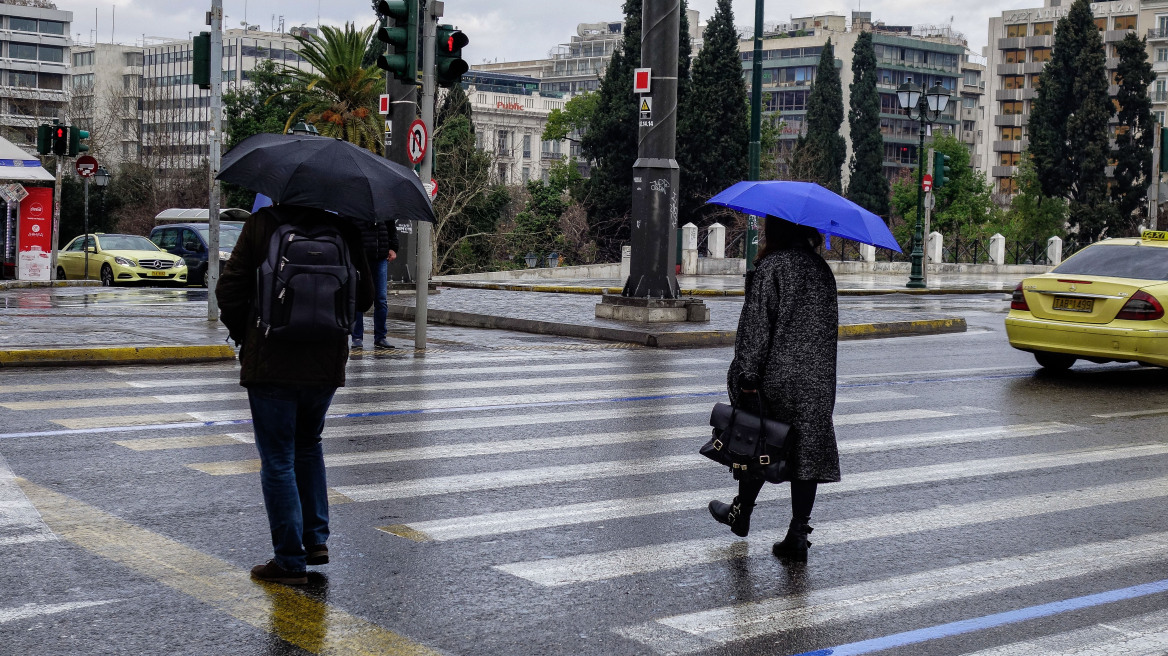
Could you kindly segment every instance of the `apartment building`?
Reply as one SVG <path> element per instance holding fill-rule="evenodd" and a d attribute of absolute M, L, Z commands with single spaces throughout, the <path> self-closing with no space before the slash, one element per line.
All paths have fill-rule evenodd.
<path fill-rule="evenodd" d="M 73 12 L 0 3 L 0 135 L 31 152 L 35 152 L 37 126 L 55 119 L 66 119 L 68 112 L 67 83 L 70 71 L 69 49 L 71 45 L 70 32 Z"/>
<path fill-rule="evenodd" d="M 556 109 L 562 109 L 566 101 L 564 95 L 545 96 L 539 90 L 541 81 L 537 78 L 472 69 L 462 80 L 470 101 L 478 147 L 494 154 L 495 162 L 495 174 L 498 181 L 505 184 L 522 184 L 535 179 L 547 180 L 551 165 L 566 157 L 579 155 L 578 147 L 571 140 L 545 141 L 541 138 L 549 114 Z"/>
<path fill-rule="evenodd" d="M 72 71 L 69 87 L 70 94 L 69 109 L 70 123 L 90 132 L 89 146 L 92 154 L 105 166 L 111 170 L 125 162 L 138 160 L 140 146 L 140 100 L 139 87 L 143 65 L 143 53 L 140 47 L 115 44 L 94 44 L 74 47 L 71 54 Z"/>

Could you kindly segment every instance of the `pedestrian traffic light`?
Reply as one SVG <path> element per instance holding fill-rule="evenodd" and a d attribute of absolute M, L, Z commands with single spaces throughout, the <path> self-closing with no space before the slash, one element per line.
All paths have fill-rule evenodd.
<path fill-rule="evenodd" d="M 940 152 L 934 152 L 933 173 L 933 189 L 941 188 L 949 178 L 951 174 L 951 170 L 949 165 L 951 157 Z"/>
<path fill-rule="evenodd" d="M 89 146 L 80 142 L 89 138 L 90 134 L 87 130 L 82 130 L 75 126 L 69 128 L 68 156 L 76 156 L 80 153 L 89 152 Z"/>
<path fill-rule="evenodd" d="M 210 67 L 211 61 L 210 50 L 211 32 L 200 32 L 198 36 L 194 37 L 192 47 L 192 83 L 203 89 L 211 89 L 211 78 Z"/>
<path fill-rule="evenodd" d="M 419 7 L 418 0 L 380 0 L 377 5 L 377 13 L 382 17 L 381 26 L 377 32 L 377 39 L 394 49 L 392 54 L 383 54 L 378 57 L 377 66 L 389 72 L 395 79 L 408 84 L 417 84 L 418 80 Z M 385 19 L 393 19 L 394 24 L 391 28 Z"/>
<path fill-rule="evenodd" d="M 52 151 L 54 155 L 62 156 L 68 154 L 69 138 L 69 134 L 67 126 L 56 125 L 52 127 L 51 141 L 52 139 Z"/>
<path fill-rule="evenodd" d="M 469 66 L 466 61 L 462 59 L 461 52 L 462 48 L 469 43 L 468 37 L 462 32 L 450 25 L 438 25 L 435 47 L 435 73 L 438 86 L 449 88 L 459 84 L 461 76 L 469 70 Z"/>
<path fill-rule="evenodd" d="M 37 150 L 38 154 L 43 155 L 53 154 L 53 126 L 49 124 L 43 124 L 38 126 L 37 135 Z"/>

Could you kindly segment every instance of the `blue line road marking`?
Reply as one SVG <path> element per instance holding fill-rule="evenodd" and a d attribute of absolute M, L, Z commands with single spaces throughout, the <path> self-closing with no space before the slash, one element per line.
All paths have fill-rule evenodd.
<path fill-rule="evenodd" d="M 1029 607 L 890 635 L 819 650 L 804 652 L 795 656 L 855 656 L 972 632 L 1126 600 L 1168 592 L 1168 579 Z"/>

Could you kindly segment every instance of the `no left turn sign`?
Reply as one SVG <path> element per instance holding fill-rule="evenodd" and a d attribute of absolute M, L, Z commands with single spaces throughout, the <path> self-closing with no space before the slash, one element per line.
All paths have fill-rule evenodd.
<path fill-rule="evenodd" d="M 428 137 L 425 124 L 420 119 L 416 119 L 409 127 L 407 135 L 407 155 L 410 162 L 416 164 L 421 162 L 425 155 L 428 144 Z"/>

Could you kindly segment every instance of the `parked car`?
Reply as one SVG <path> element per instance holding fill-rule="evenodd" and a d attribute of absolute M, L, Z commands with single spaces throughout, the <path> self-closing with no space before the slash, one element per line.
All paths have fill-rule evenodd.
<path fill-rule="evenodd" d="M 137 235 L 96 233 L 76 237 L 59 252 L 56 273 L 57 279 L 64 280 L 81 279 L 100 279 L 103 285 L 108 286 L 121 283 L 144 282 L 168 282 L 183 285 L 187 284 L 188 270 L 184 260 L 165 253 L 147 238 Z M 88 277 L 85 273 L 87 247 L 88 251 Z"/>
<path fill-rule="evenodd" d="M 1168 319 L 1164 316 L 1168 302 L 1168 231 L 1144 231 L 1140 238 L 1108 239 L 1084 248 L 1048 273 L 1024 279 L 1014 290 L 1009 314 L 1005 323 L 1010 346 L 1033 353 L 1040 366 L 1055 370 L 1070 368 L 1078 358 L 1096 362 L 1121 361 L 1168 367 Z"/>
<path fill-rule="evenodd" d="M 205 223 L 190 222 L 156 226 L 151 232 L 149 239 L 165 252 L 182 257 L 190 270 L 189 281 L 206 287 L 209 281 L 208 261 L 209 225 Z M 240 235 L 243 223 L 238 221 L 221 221 L 220 226 L 219 258 L 221 262 L 228 259 Z"/>

